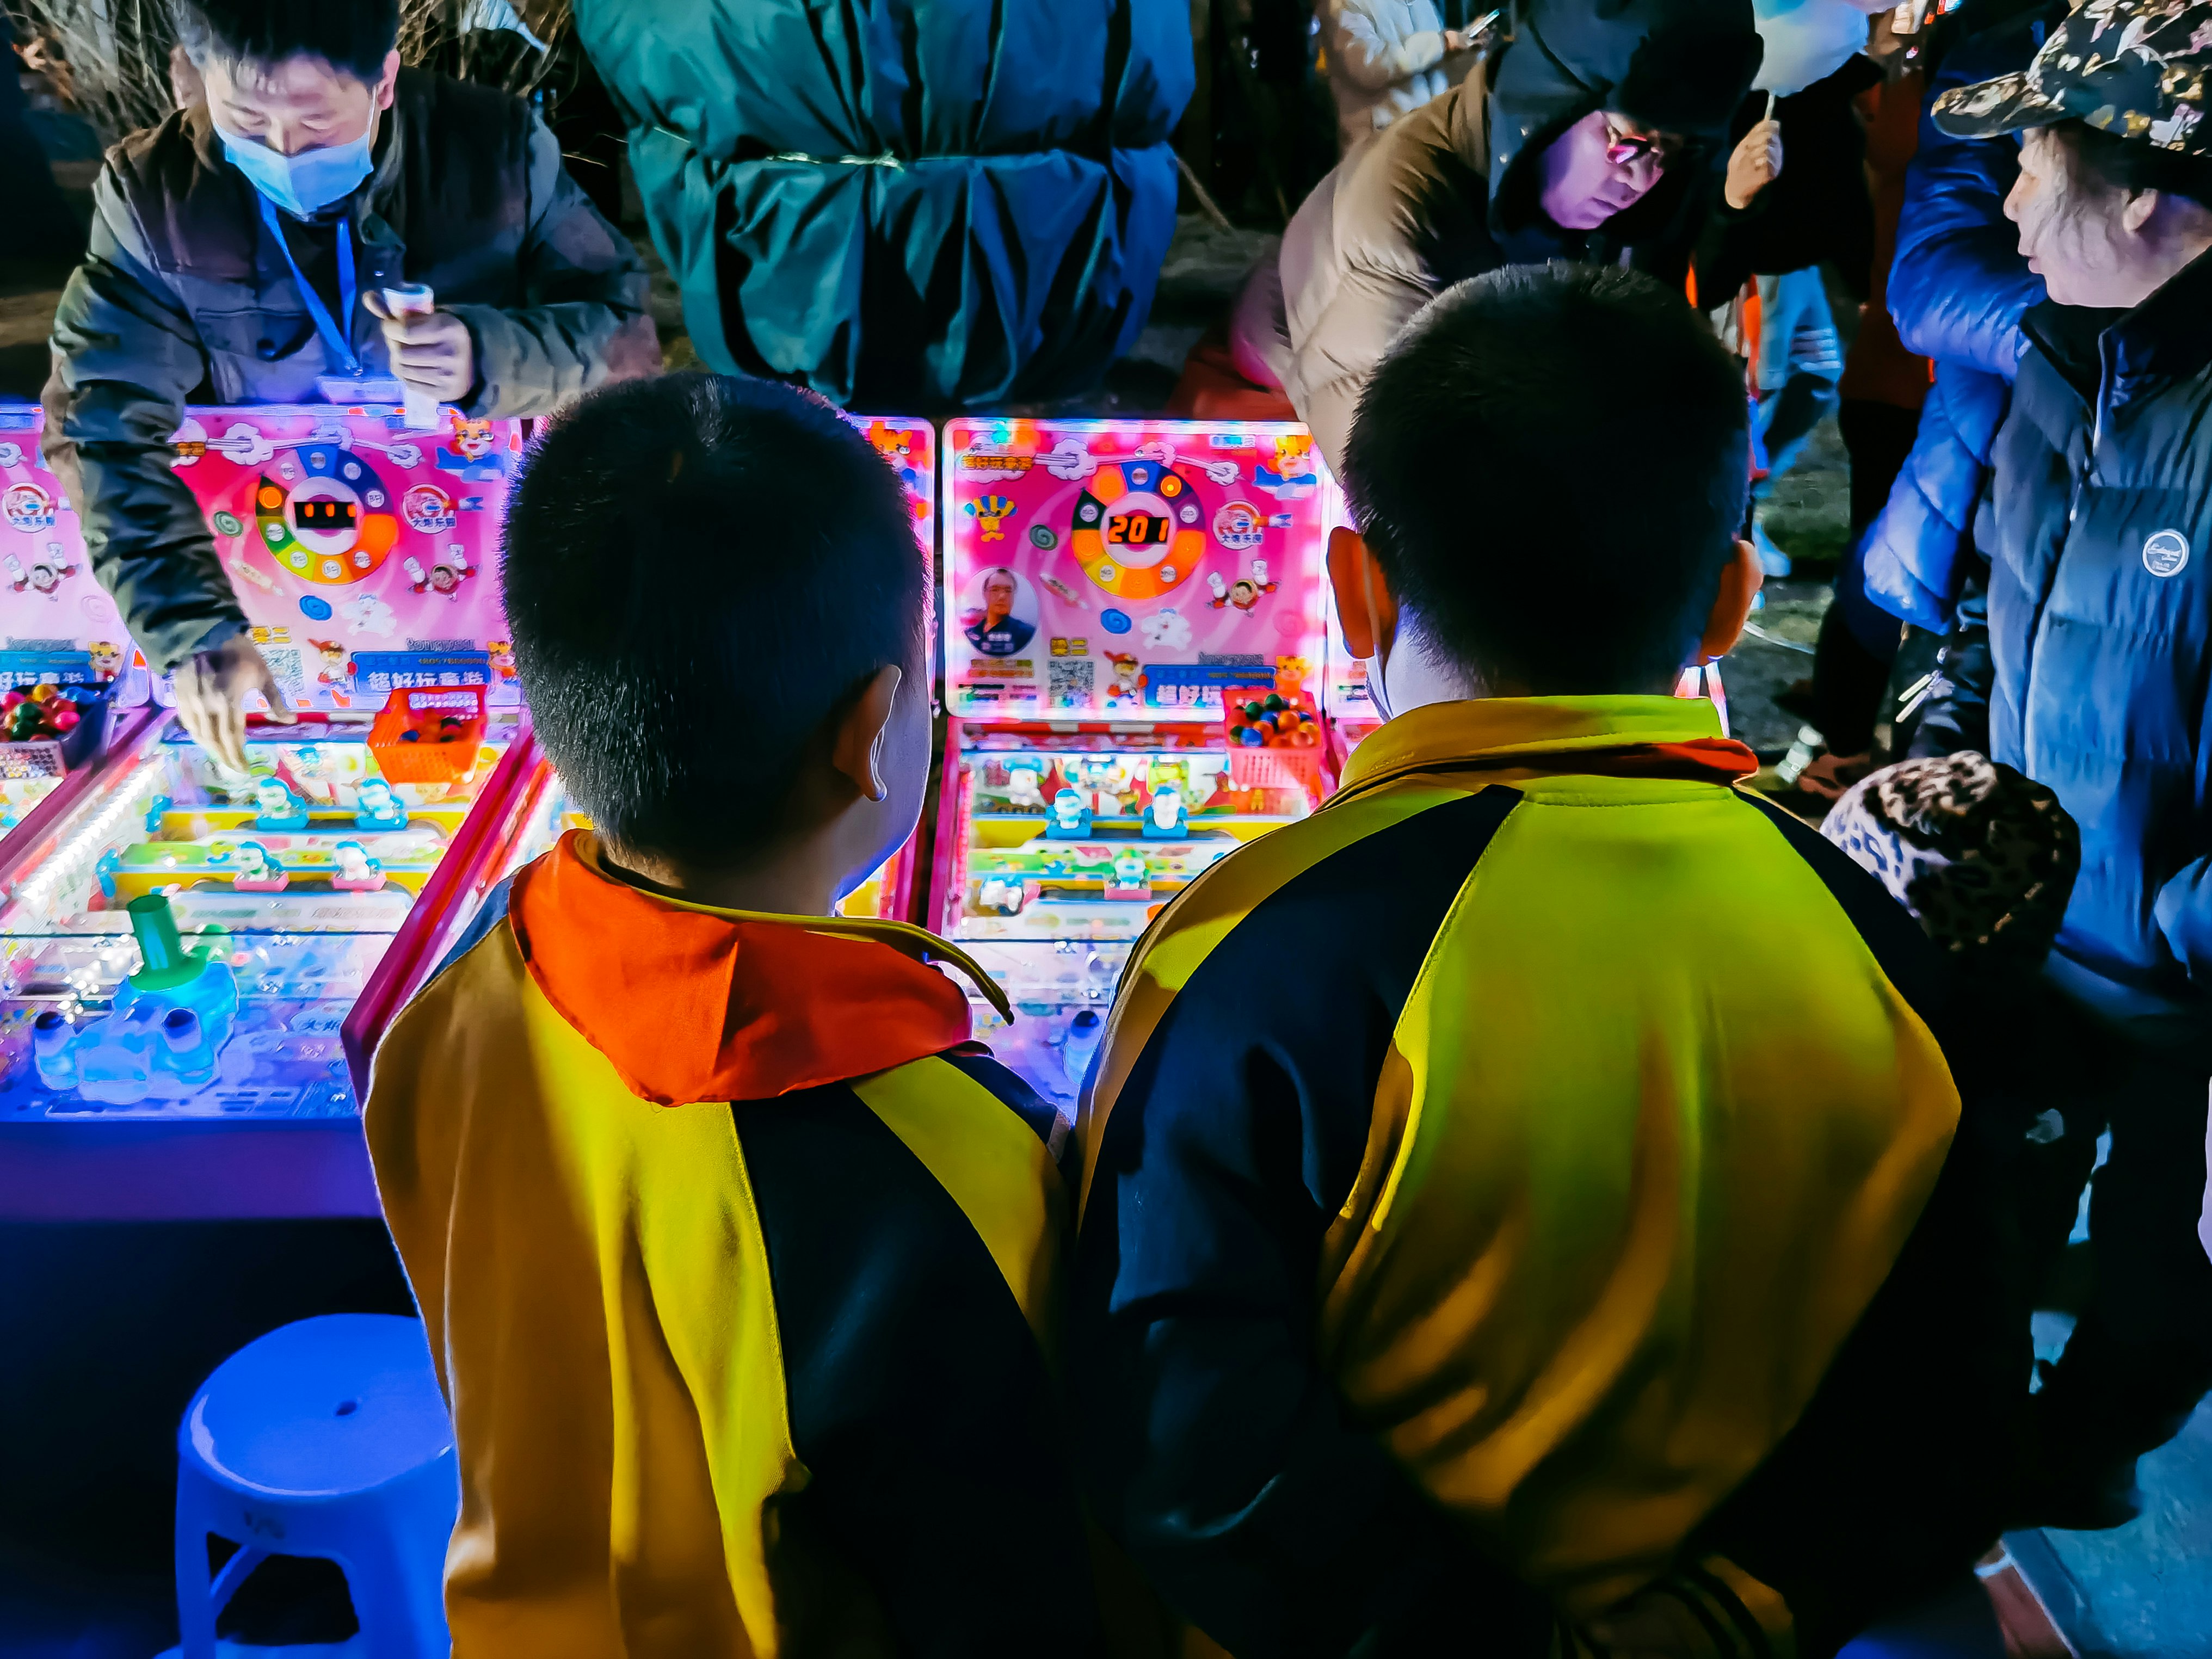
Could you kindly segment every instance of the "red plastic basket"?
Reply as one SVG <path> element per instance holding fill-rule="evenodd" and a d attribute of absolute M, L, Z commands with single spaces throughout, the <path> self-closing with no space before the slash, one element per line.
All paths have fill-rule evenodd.
<path fill-rule="evenodd" d="M 386 780 L 398 782 L 443 783 L 465 779 L 473 770 L 488 727 L 484 687 L 403 688 L 391 692 L 372 726 L 368 745 Z M 464 717 L 450 726 L 446 722 L 459 714 Z"/>

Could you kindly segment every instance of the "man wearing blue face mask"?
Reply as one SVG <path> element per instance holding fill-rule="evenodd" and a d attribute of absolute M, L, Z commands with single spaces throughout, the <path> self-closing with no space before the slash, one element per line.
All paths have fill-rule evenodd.
<path fill-rule="evenodd" d="M 186 403 L 394 402 L 410 389 L 478 416 L 539 416 L 604 381 L 658 371 L 660 358 L 641 260 L 563 170 L 555 139 L 526 104 L 505 94 L 399 66 L 398 0 L 174 0 L 180 42 L 204 83 L 204 98 L 112 150 L 97 186 L 89 254 L 63 295 L 52 337 L 55 367 L 46 392 L 46 453 L 78 504 L 92 563 L 156 672 L 174 668 L 179 717 L 217 758 L 244 767 L 242 698 L 259 690 L 280 720 L 289 715 L 255 646 L 191 495 L 172 471 L 168 440 Z M 392 317 L 383 291 L 410 283 L 431 289 L 439 309 L 424 316 Z"/>

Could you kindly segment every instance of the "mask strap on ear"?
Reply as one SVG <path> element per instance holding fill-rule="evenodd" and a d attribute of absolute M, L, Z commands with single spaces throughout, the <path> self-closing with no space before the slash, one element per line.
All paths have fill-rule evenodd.
<path fill-rule="evenodd" d="M 1374 562 L 1371 554 L 1364 554 L 1361 563 L 1362 584 L 1373 650 L 1369 660 L 1368 687 L 1370 703 L 1386 722 L 1392 716 L 1383 681 L 1391 644 L 1382 639 L 1379 612 L 1373 590 Z"/>

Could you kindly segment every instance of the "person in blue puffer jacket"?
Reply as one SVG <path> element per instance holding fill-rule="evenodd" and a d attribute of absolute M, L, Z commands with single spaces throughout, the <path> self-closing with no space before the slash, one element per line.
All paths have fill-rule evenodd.
<path fill-rule="evenodd" d="M 2046 297 L 2044 279 L 2029 270 L 2002 205 L 2019 172 L 2014 145 L 1960 140 L 1940 131 L 1923 111 L 1917 151 L 1909 171 L 1887 295 L 1891 314 L 1905 348 L 1935 361 L 1935 375 L 1911 452 L 1863 548 L 1865 597 L 1907 623 L 1934 632 L 1948 630 L 1962 600 L 1977 623 L 1983 609 L 1970 525 L 1983 489 L 1991 442 L 2008 406 L 2011 382 L 2024 341 L 2019 319 Z M 2025 69 L 2069 6 L 2058 1 L 1973 34 L 1946 53 L 1930 83 L 1930 102 L 1947 90 Z M 1934 739 L 1946 720 L 1968 720 L 1971 728 L 1939 749 L 1983 748 L 1983 722 L 1955 701 L 1939 700 Z M 1946 661 L 1987 648 L 1978 631 L 1947 646 Z"/>
<path fill-rule="evenodd" d="M 2039 1395 L 2021 1525 L 2112 1526 L 2137 1513 L 2134 1460 L 2177 1432 L 2212 1382 L 2212 1268 L 2197 1239 L 2212 1057 L 2212 123 L 2203 119 L 2212 65 L 2212 0 L 2098 0 L 2058 21 L 2026 70 L 1945 93 L 1933 107 L 1939 129 L 2018 155 L 2018 175 L 2002 205 L 2050 298 L 2026 310 L 2009 408 L 1994 439 L 1972 540 L 1988 562 L 1985 624 L 1960 606 L 1952 645 L 1984 635 L 1987 647 L 1947 661 L 1936 730 L 1986 732 L 1972 746 L 2051 787 L 2081 829 L 2081 866 L 2046 978 L 2095 1024 L 2099 1076 L 2063 1116 L 2093 1115 L 2110 1126 L 2110 1151 L 2090 1197 L 2094 1285 L 2064 1353 Z"/>

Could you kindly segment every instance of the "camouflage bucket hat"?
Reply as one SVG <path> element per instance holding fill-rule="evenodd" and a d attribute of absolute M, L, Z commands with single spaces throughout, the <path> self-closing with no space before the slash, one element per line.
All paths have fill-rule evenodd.
<path fill-rule="evenodd" d="M 1933 117 L 1939 130 L 1958 137 L 1984 137 L 2075 118 L 2118 137 L 2192 155 L 2212 155 L 2212 128 L 2203 122 L 2208 69 L 2212 69 L 2212 0 L 2086 0 L 2053 32 L 2026 71 L 1951 90 L 1936 100 Z"/>

